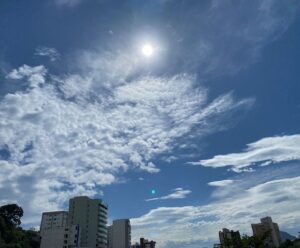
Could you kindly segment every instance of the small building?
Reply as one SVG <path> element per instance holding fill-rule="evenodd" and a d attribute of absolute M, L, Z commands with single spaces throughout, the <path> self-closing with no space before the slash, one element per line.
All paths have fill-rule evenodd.
<path fill-rule="evenodd" d="M 152 240 L 150 241 L 146 239 L 142 238 L 140 238 L 140 248 L 155 248 L 156 242 Z"/>
<path fill-rule="evenodd" d="M 241 246 L 241 237 L 239 231 L 235 231 L 227 229 L 228 228 L 223 228 L 222 231 L 219 231 L 220 247 L 225 248 L 240 248 Z"/>
<path fill-rule="evenodd" d="M 67 225 L 68 212 L 64 211 L 56 211 L 52 212 L 45 212 L 42 214 L 42 218 L 40 228 L 41 243 L 40 248 L 60 248 L 65 247 L 63 246 L 68 244 L 66 243 L 65 242 L 65 237 Z"/>

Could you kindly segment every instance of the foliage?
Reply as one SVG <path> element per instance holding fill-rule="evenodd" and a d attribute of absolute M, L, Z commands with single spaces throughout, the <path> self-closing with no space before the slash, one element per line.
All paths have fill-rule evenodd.
<path fill-rule="evenodd" d="M 39 236 L 37 232 L 33 231 L 27 231 L 18 226 L 21 224 L 21 217 L 23 216 L 23 212 L 22 208 L 15 204 L 11 204 L 0 207 L 0 248 L 39 248 Z"/>
<path fill-rule="evenodd" d="M 242 248 L 265 248 L 265 243 L 266 239 L 270 236 L 270 232 L 272 231 L 268 231 L 263 234 L 259 236 L 251 236 L 243 235 L 242 240 Z"/>
<path fill-rule="evenodd" d="M 287 240 L 279 247 L 282 248 L 300 248 L 300 240 L 298 239 L 297 239 L 293 241 L 289 240 Z"/>
<path fill-rule="evenodd" d="M 17 205 L 15 204 L 9 204 L 0 207 L 0 215 L 8 225 L 17 226 L 19 226 L 21 223 L 21 218 L 23 215 L 23 209 Z"/>

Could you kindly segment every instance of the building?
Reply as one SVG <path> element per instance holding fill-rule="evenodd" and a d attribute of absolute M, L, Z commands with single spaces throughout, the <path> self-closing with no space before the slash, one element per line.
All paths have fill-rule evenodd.
<path fill-rule="evenodd" d="M 239 231 L 235 231 L 224 228 L 223 227 L 222 231 L 219 231 L 219 234 L 220 244 L 222 248 L 240 248 L 241 246 L 241 239 Z"/>
<path fill-rule="evenodd" d="M 40 229 L 41 243 L 40 248 L 74 248 L 79 247 L 80 239 L 80 235 L 79 233 L 80 229 L 78 225 L 68 226 L 68 212 L 64 211 L 56 211 L 54 212 L 46 212 L 42 214 L 42 219 Z"/>
<path fill-rule="evenodd" d="M 279 229 L 278 224 L 273 222 L 271 218 L 272 217 L 266 217 L 261 219 L 261 223 L 256 224 L 252 224 L 253 235 L 256 236 L 261 236 L 269 234 L 266 240 L 265 241 L 265 245 L 266 247 L 275 248 L 279 247 L 281 243 L 282 243 Z"/>
<path fill-rule="evenodd" d="M 111 248 L 130 248 L 131 244 L 131 229 L 130 220 L 128 219 L 121 219 L 119 220 L 114 220 L 112 225 L 108 227 L 108 247 Z"/>
<path fill-rule="evenodd" d="M 64 244 L 63 248 L 75 248 L 80 247 L 80 229 L 79 225 L 70 225 L 72 226 L 68 226 L 65 230 L 64 239 Z"/>
<path fill-rule="evenodd" d="M 40 228 L 41 243 L 40 247 L 43 248 L 63 248 L 66 244 L 67 246 L 67 242 L 65 242 L 65 229 L 67 228 L 67 224 L 68 212 L 64 211 L 57 211 L 53 212 L 46 212 L 42 214 L 42 218 Z"/>
<path fill-rule="evenodd" d="M 155 248 L 155 246 L 156 242 L 152 240 L 150 241 L 146 240 L 148 239 L 140 238 L 140 248 Z"/>
<path fill-rule="evenodd" d="M 140 248 L 140 244 L 136 242 L 135 244 L 131 245 L 131 248 Z"/>
<path fill-rule="evenodd" d="M 81 196 L 70 199 L 69 204 L 69 213 L 68 222 L 69 226 L 75 225 L 79 226 L 80 230 L 80 248 L 107 248 L 107 212 L 108 208 L 106 204 L 102 200 L 98 199 L 91 199 L 86 196 Z"/>
<path fill-rule="evenodd" d="M 109 225 L 107 229 L 108 231 L 108 240 L 107 238 L 108 244 L 108 248 L 113 248 L 113 227 L 111 224 L 110 227 Z"/>

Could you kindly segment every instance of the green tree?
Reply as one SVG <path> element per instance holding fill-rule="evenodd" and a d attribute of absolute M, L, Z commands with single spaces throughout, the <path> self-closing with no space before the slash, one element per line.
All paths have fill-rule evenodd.
<path fill-rule="evenodd" d="M 15 204 L 11 204 L 0 207 L 0 248 L 39 248 L 39 236 L 38 232 L 33 231 L 29 230 L 27 231 L 23 230 L 19 225 L 21 224 L 21 217 L 23 216 L 23 212 L 22 208 Z"/>
<path fill-rule="evenodd" d="M 21 218 L 23 215 L 23 209 L 16 204 L 9 204 L 0 207 L 0 215 L 8 225 L 19 226 L 21 223 Z"/>
<path fill-rule="evenodd" d="M 268 231 L 263 234 L 264 235 L 256 236 L 251 236 L 243 235 L 242 238 L 242 248 L 265 248 L 265 243 L 266 239 L 270 236 L 271 232 L 272 231 Z"/>

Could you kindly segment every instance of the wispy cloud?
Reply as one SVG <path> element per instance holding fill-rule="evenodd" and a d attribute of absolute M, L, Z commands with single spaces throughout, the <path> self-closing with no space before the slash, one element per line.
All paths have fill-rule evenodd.
<path fill-rule="evenodd" d="M 300 160 L 300 137 L 299 133 L 294 135 L 290 135 L 270 137 L 264 138 L 253 143 L 248 144 L 246 149 L 242 152 L 238 153 L 233 153 L 222 155 L 217 155 L 210 159 L 202 160 L 198 162 L 191 162 L 191 164 L 198 165 L 215 168 L 220 167 L 231 166 L 234 171 L 240 171 L 255 164 L 265 166 L 275 163 L 286 161 L 296 160 Z"/>
<path fill-rule="evenodd" d="M 240 230 L 243 233 L 251 234 L 251 223 L 256 223 L 262 216 L 271 215 L 274 220 L 279 223 L 280 228 L 293 230 L 295 232 L 299 230 L 293 229 L 297 225 L 297 221 L 300 217 L 299 205 L 300 197 L 297 193 L 300 189 L 300 177 L 273 180 L 259 184 L 243 190 L 242 194 L 233 194 L 229 197 L 220 199 L 206 205 L 198 206 L 168 207 L 161 207 L 154 209 L 142 216 L 131 220 L 134 235 L 133 239 L 136 239 L 144 233 L 147 233 L 149 237 L 158 241 L 160 247 L 168 247 L 168 242 L 172 240 L 176 244 L 181 247 L 188 247 L 191 241 L 200 245 L 204 243 L 213 243 L 217 241 L 218 230 L 224 227 Z"/>
<path fill-rule="evenodd" d="M 234 180 L 229 179 L 227 180 L 216 181 L 210 182 L 208 184 L 209 186 L 222 187 L 227 186 L 235 182 L 234 181 Z"/>
<path fill-rule="evenodd" d="M 39 47 L 37 48 L 36 49 L 34 55 L 38 56 L 47 57 L 53 62 L 59 59 L 60 58 L 60 54 L 55 48 L 45 47 Z"/>
<path fill-rule="evenodd" d="M 260 59 L 262 49 L 268 44 L 282 35 L 286 30 L 297 14 L 299 7 L 299 1 L 291 1 L 288 3 L 278 0 L 272 1 L 267 0 L 241 1 L 237 4 L 232 1 L 219 1 L 215 0 L 206 5 L 201 1 L 187 2 L 169 1 L 165 1 L 167 15 L 166 23 L 168 23 L 166 31 L 172 41 L 177 41 L 172 48 L 168 68 L 171 64 L 178 69 L 183 69 L 186 71 L 199 71 L 202 77 L 206 76 L 211 77 L 230 73 L 234 74 Z M 180 19 L 180 23 L 178 26 L 178 19 Z M 172 9 L 172 12 L 167 10 Z"/>
<path fill-rule="evenodd" d="M 83 1 L 84 0 L 54 0 L 55 4 L 57 4 L 59 6 L 64 6 L 73 7 L 77 5 Z"/>
<path fill-rule="evenodd" d="M 188 197 L 186 196 L 192 193 L 192 191 L 190 190 L 185 190 L 182 188 L 177 188 L 172 190 L 172 193 L 169 194 L 164 196 L 154 198 L 146 199 L 146 201 L 164 200 L 173 199 L 182 199 Z"/>

